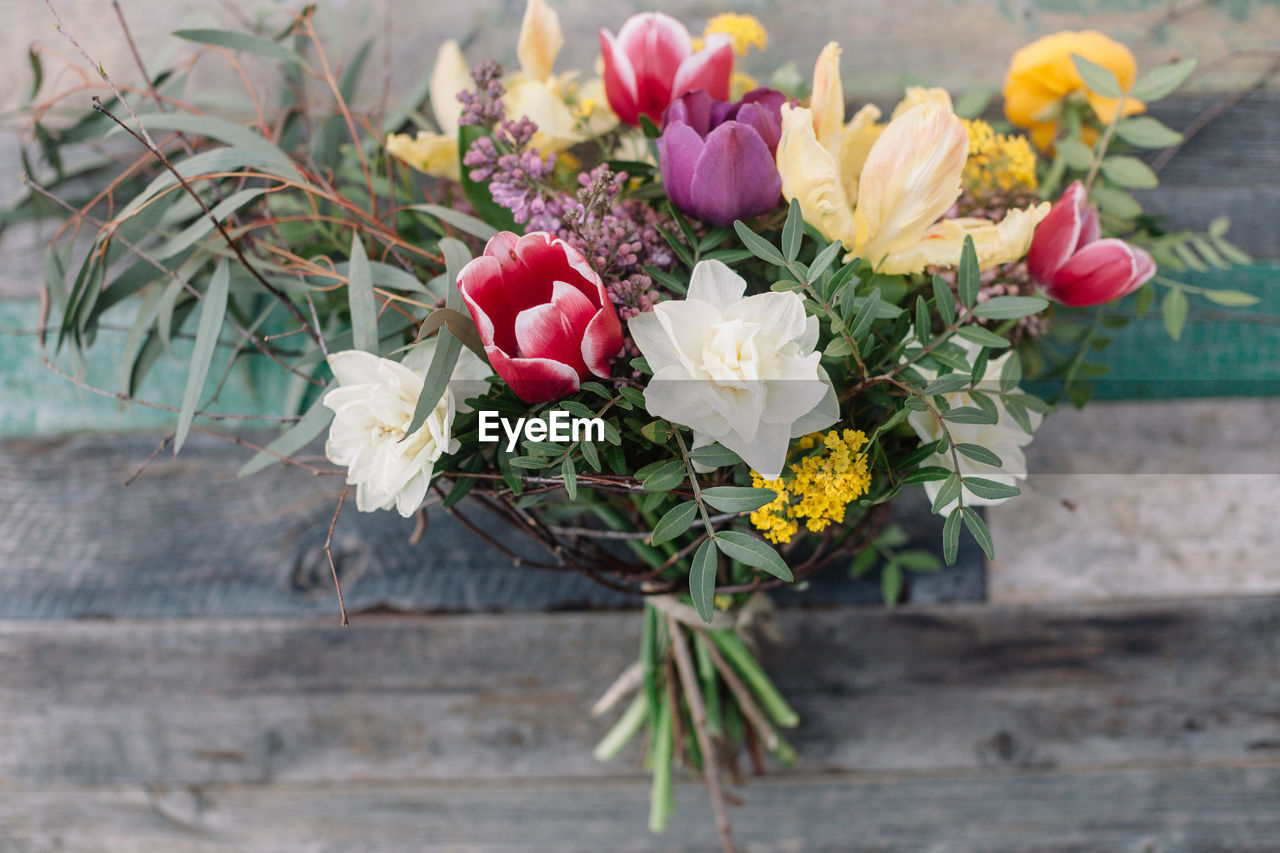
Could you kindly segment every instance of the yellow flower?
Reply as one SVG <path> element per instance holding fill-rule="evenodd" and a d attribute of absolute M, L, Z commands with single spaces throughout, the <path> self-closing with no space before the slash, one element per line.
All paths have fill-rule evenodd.
<path fill-rule="evenodd" d="M 846 126 L 843 121 L 843 97 L 839 82 L 839 47 L 832 42 L 822 52 L 815 67 L 812 108 L 782 107 L 782 136 L 776 153 L 784 198 L 798 200 L 806 219 L 829 240 L 840 240 L 853 256 L 862 257 L 882 272 L 896 274 L 919 272 L 928 264 L 951 266 L 958 262 L 965 235 L 972 235 L 979 246 L 979 261 L 986 267 L 1018 259 L 1026 252 L 1035 224 L 1048 213 L 1048 204 L 1026 209 L 1024 216 L 1009 216 L 998 225 L 981 219 L 941 220 L 961 194 L 963 174 L 970 146 L 968 130 L 952 110 L 950 98 L 943 89 L 910 88 L 886 126 L 878 126 L 879 111 L 873 107 L 861 109 Z"/>
<path fill-rule="evenodd" d="M 759 83 L 755 78 L 748 74 L 741 72 L 735 70 L 731 75 L 730 80 L 730 100 L 735 101 L 739 100 L 746 94 L 759 87 Z"/>
<path fill-rule="evenodd" d="M 753 486 L 773 489 L 779 496 L 771 503 L 752 512 L 749 520 L 774 544 L 788 543 L 799 529 L 799 520 L 804 519 L 806 528 L 812 532 L 820 532 L 832 523 L 841 524 L 848 504 L 866 493 L 871 481 L 867 457 L 863 450 L 868 440 L 863 432 L 846 429 L 842 431 L 833 430 L 804 437 L 797 442 L 798 449 L 809 450 L 821 444 L 823 450 L 790 465 L 791 478 L 789 483 L 782 479 L 766 480 L 752 470 Z"/>
<path fill-rule="evenodd" d="M 1080 31 L 1063 31 L 1040 38 L 1015 52 L 1006 75 L 1003 91 L 1005 116 L 1014 125 L 1028 129 L 1033 142 L 1042 149 L 1050 148 L 1056 133 L 1062 99 L 1075 92 L 1084 92 L 1093 110 L 1101 122 L 1108 125 L 1116 116 L 1118 99 L 1106 97 L 1088 90 L 1072 59 L 1074 53 L 1113 71 L 1123 90 L 1131 89 L 1136 77 L 1136 62 L 1128 48 L 1097 31 Z M 1145 112 L 1145 105 L 1136 99 L 1126 98 L 1123 105 L 1123 115 Z"/>
<path fill-rule="evenodd" d="M 758 19 L 748 14 L 723 13 L 709 19 L 703 34 L 703 40 L 714 34 L 726 34 L 732 39 L 734 52 L 739 56 L 745 56 L 752 47 L 763 50 L 767 47 L 767 31 Z"/>
<path fill-rule="evenodd" d="M 419 131 L 415 138 L 405 134 L 389 134 L 386 143 L 387 152 L 417 169 L 437 177 L 445 177 L 455 180 L 460 179 L 457 136 L 462 107 L 456 96 L 460 92 L 471 88 L 473 84 L 465 59 L 457 42 L 451 39 L 444 42 L 438 51 L 429 86 L 430 107 L 441 132 Z"/>
<path fill-rule="evenodd" d="M 963 182 L 968 191 L 979 198 L 998 192 L 1007 192 L 1017 188 L 1035 190 L 1037 186 L 1036 172 L 1036 156 L 1026 137 L 996 134 L 990 124 L 980 119 L 963 120 L 969 139 L 969 154 L 963 174 Z"/>

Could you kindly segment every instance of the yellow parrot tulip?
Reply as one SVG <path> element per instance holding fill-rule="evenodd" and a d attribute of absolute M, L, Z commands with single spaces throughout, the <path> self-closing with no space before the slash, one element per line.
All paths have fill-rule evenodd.
<path fill-rule="evenodd" d="M 460 176 L 457 135 L 462 106 L 456 97 L 459 92 L 474 87 L 467 64 L 457 41 L 450 39 L 445 42 L 438 51 L 429 87 L 430 106 L 441 132 L 419 131 L 414 138 L 407 134 L 389 134 L 386 143 L 387 152 L 418 170 L 435 176 L 458 180 Z"/>
<path fill-rule="evenodd" d="M 952 266 L 958 263 L 965 236 L 973 236 L 981 267 L 989 267 L 1021 258 L 1029 247 L 1036 223 L 1049 211 L 1048 203 L 1010 212 L 999 224 L 978 218 L 942 219 L 961 194 L 963 173 L 969 150 L 968 134 L 962 121 L 954 114 L 948 94 L 942 89 L 911 88 L 886 125 L 878 125 L 879 109 L 864 106 L 846 126 L 843 120 L 843 96 L 839 82 L 839 47 L 833 43 L 824 49 L 816 65 L 811 108 L 784 106 L 777 158 L 784 198 L 798 200 L 806 219 L 830 240 L 840 240 L 852 255 L 864 258 L 882 272 L 896 274 L 919 272 L 929 265 Z"/>

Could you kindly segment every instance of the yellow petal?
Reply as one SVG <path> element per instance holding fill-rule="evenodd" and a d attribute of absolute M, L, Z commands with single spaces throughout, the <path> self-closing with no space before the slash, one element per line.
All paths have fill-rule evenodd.
<path fill-rule="evenodd" d="M 1031 127 L 1034 123 L 1048 120 L 1050 111 L 1056 102 L 1069 93 L 1087 89 L 1075 66 L 1072 55 L 1079 55 L 1112 71 L 1123 89 L 1128 90 L 1136 79 L 1136 61 L 1128 48 L 1098 31 L 1063 31 L 1043 37 L 1014 52 L 1006 77 L 1003 91 L 1006 118 L 1019 127 Z M 1115 101 L 1089 93 L 1091 104 L 1102 121 L 1109 122 L 1115 115 Z M 1125 115 L 1144 111 L 1145 107 L 1140 101 L 1133 101 L 1125 107 Z"/>
<path fill-rule="evenodd" d="M 444 42 L 438 51 L 429 87 L 431 105 L 436 121 L 445 135 L 456 136 L 458 128 L 458 120 L 462 112 L 462 105 L 456 97 L 459 92 L 472 89 L 475 84 L 470 76 L 468 67 L 457 41 L 451 39 Z"/>
<path fill-rule="evenodd" d="M 890 121 L 897 118 L 910 109 L 923 103 L 933 103 L 949 112 L 953 111 L 952 101 L 948 92 L 944 89 L 937 87 L 928 88 L 917 86 L 906 87 L 903 99 L 897 104 L 890 117 Z"/>
<path fill-rule="evenodd" d="M 844 118 L 844 103 L 839 60 L 841 49 L 837 42 L 829 42 L 822 50 L 815 64 L 811 102 L 814 128 L 818 142 L 829 152 L 837 155 L 840 151 L 840 139 Z"/>
<path fill-rule="evenodd" d="M 1102 123 L 1109 124 L 1115 119 L 1119 99 L 1105 97 L 1088 91 L 1087 97 L 1091 107 Z M 1125 98 L 1122 112 L 1124 117 L 1145 112 L 1145 103 L 1133 98 Z"/>
<path fill-rule="evenodd" d="M 389 134 L 385 146 L 388 154 L 401 160 L 415 169 L 437 177 L 445 177 L 456 181 L 460 179 L 457 136 L 419 131 L 415 138 L 405 134 Z"/>
<path fill-rule="evenodd" d="M 782 180 L 782 190 L 784 198 L 798 200 L 805 219 L 829 240 L 841 240 L 847 248 L 853 246 L 854 226 L 851 206 L 842 186 L 835 156 L 820 144 L 815 133 L 811 109 L 783 105 L 781 137 L 777 151 L 777 164 Z"/>
<path fill-rule="evenodd" d="M 511 117 L 528 116 L 538 127 L 530 146 L 544 153 L 565 150 L 583 139 L 577 128 L 578 121 L 553 84 L 521 76 L 508 80 L 508 87 L 503 99 L 506 112 Z"/>
<path fill-rule="evenodd" d="M 876 266 L 885 255 L 904 251 L 919 242 L 925 231 L 949 209 L 961 193 L 963 171 L 969 148 L 968 134 L 961 120 L 948 110 L 931 101 L 912 108 L 890 122 L 873 145 L 860 173 L 855 222 L 858 241 L 855 247 L 857 254 Z"/>
<path fill-rule="evenodd" d="M 985 269 L 1021 259 L 1029 248 L 1037 225 L 1049 212 L 1051 205 L 1047 202 L 1023 209 L 1012 209 L 999 224 L 978 218 L 958 218 L 941 220 L 929 229 L 918 243 L 902 251 L 888 254 L 879 269 L 888 274 L 903 274 L 921 272 L 928 266 L 954 267 L 958 265 L 965 237 L 972 236 L 980 268 Z"/>
<path fill-rule="evenodd" d="M 847 198 L 856 200 L 858 192 L 858 183 L 859 175 L 872 146 L 883 130 L 883 126 L 878 123 L 882 111 L 873 104 L 867 104 L 860 109 L 846 125 L 842 132 L 840 154 L 840 171 Z"/>
<path fill-rule="evenodd" d="M 542 81 L 551 77 L 554 63 L 564 41 L 557 13 L 542 0 L 528 0 L 517 44 L 517 56 L 524 75 L 530 79 Z"/>

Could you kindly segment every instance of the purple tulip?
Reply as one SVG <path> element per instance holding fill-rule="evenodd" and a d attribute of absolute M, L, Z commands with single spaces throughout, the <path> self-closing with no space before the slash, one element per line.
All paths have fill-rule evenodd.
<path fill-rule="evenodd" d="M 730 226 L 737 219 L 746 219 L 769 211 L 780 201 L 781 181 L 774 159 L 781 132 L 781 106 L 787 99 L 782 93 L 760 87 L 734 103 L 716 101 L 704 89 L 689 93 L 673 101 L 664 114 L 664 128 L 658 143 L 662 180 L 669 198 L 677 209 L 698 219 L 721 226 Z"/>

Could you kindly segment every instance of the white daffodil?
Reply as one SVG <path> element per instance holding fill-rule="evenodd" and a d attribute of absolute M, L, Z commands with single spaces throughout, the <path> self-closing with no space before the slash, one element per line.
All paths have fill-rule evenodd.
<path fill-rule="evenodd" d="M 819 335 L 817 318 L 806 316 L 801 298 L 794 293 L 765 293 L 744 298 L 746 282 L 722 262 L 702 260 L 693 270 L 686 300 L 665 301 L 628 321 L 632 337 L 654 372 L 644 394 L 649 413 L 694 429 L 694 447 L 716 442 L 734 451 L 766 480 L 781 476 L 790 439 L 828 427 L 840 417 L 836 397 L 815 350 Z"/>
<path fill-rule="evenodd" d="M 356 507 L 363 512 L 394 508 L 407 518 L 421 505 L 431 481 L 436 461 L 445 453 L 457 451 L 458 443 L 450 434 L 456 412 L 468 410 L 462 401 L 484 392 L 490 367 L 464 347 L 447 391 L 419 429 L 405 439 L 424 381 L 424 373 L 414 367 L 428 365 L 435 346 L 434 338 L 414 349 L 402 364 L 357 349 L 330 354 L 328 361 L 339 387 L 328 391 L 321 402 L 335 413 L 325 448 L 326 457 L 335 464 L 348 467 L 347 483 L 356 486 Z"/>
<path fill-rule="evenodd" d="M 995 424 L 969 424 L 948 422 L 944 431 L 942 423 L 929 411 L 911 411 L 907 420 L 924 444 L 942 440 L 948 430 L 954 442 L 973 444 L 986 448 L 996 454 L 1001 460 L 1001 466 L 993 466 L 957 453 L 961 477 L 973 476 L 1012 486 L 1018 485 L 1018 480 L 1027 477 L 1027 466 L 1023 449 L 1033 438 L 1013 418 L 996 394 L 992 394 L 998 416 Z M 1012 353 L 1007 353 L 999 358 L 989 361 L 982 376 L 973 387 L 979 390 L 991 390 Z M 977 405 L 968 388 L 942 395 L 951 408 Z M 957 467 L 947 447 L 924 460 L 921 466 L 939 466 L 953 470 Z M 993 505 L 1002 503 L 1010 498 L 982 498 L 963 486 L 962 495 L 964 506 Z M 967 350 L 966 355 L 971 364 L 978 353 L 979 346 L 957 338 L 956 342 Z M 944 481 L 931 481 L 924 484 L 926 493 L 931 502 L 937 495 Z M 1038 412 L 1027 412 L 1033 431 L 1044 419 Z M 936 378 L 936 372 L 916 365 L 916 369 L 928 382 Z M 941 514 L 948 515 L 960 505 L 958 499 L 942 508 Z"/>

